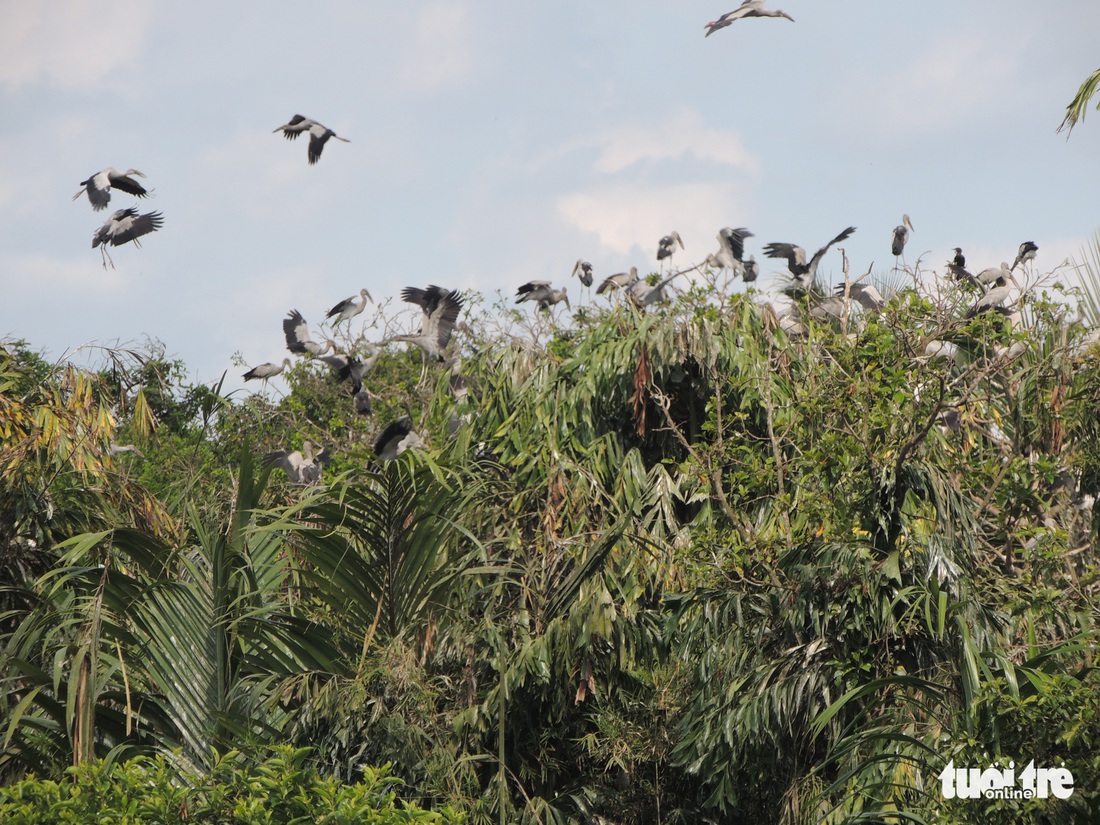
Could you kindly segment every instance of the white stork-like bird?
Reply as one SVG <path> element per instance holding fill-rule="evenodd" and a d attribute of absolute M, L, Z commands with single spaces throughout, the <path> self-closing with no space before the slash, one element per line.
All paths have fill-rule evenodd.
<path fill-rule="evenodd" d="M 1004 302 L 1009 296 L 1016 285 L 1006 262 L 1001 264 L 1001 273 L 989 285 L 987 292 L 965 313 L 964 318 L 970 319 L 988 311 L 994 310 L 1009 314 L 1003 307 Z"/>
<path fill-rule="evenodd" d="M 412 335 L 399 335 L 388 338 L 382 343 L 397 342 L 414 343 L 422 349 L 426 356 L 436 361 L 442 362 L 446 360 L 444 352 L 449 342 L 463 305 L 463 299 L 456 290 L 448 290 L 431 284 L 427 289 L 407 287 L 402 290 L 401 295 L 403 301 L 416 304 L 422 308 L 422 319 L 419 333 Z"/>
<path fill-rule="evenodd" d="M 264 467 L 277 467 L 285 472 L 291 483 L 303 485 L 316 484 L 320 482 L 323 467 L 331 458 L 326 447 L 318 453 L 314 453 L 314 445 L 309 440 L 303 441 L 302 450 L 289 451 L 285 450 L 273 451 L 263 455 Z"/>
<path fill-rule="evenodd" d="M 425 444 L 419 435 L 412 429 L 411 417 L 407 416 L 402 416 L 385 427 L 373 442 L 373 451 L 383 461 L 391 461 L 408 449 L 422 448 Z"/>
<path fill-rule="evenodd" d="M 284 358 L 280 365 L 269 362 L 262 363 L 248 370 L 243 376 L 245 381 L 259 379 L 265 383 L 271 378 L 281 374 L 284 370 L 290 366 L 292 362 L 289 358 Z"/>
<path fill-rule="evenodd" d="M 665 290 L 672 280 L 685 273 L 678 271 L 651 285 L 643 279 L 637 279 L 626 288 L 629 299 L 638 309 L 643 309 L 655 303 L 666 301 Z"/>
<path fill-rule="evenodd" d="M 104 268 L 109 260 L 114 268 L 114 264 L 106 250 L 107 245 L 119 246 L 132 241 L 140 248 L 139 238 L 159 229 L 163 224 L 163 215 L 159 212 L 140 214 L 134 207 L 116 211 L 93 235 L 92 248 L 100 247 Z"/>
<path fill-rule="evenodd" d="M 355 296 L 351 296 L 339 302 L 327 312 L 326 319 L 331 319 L 331 323 L 334 327 L 362 313 L 369 301 L 373 302 L 373 298 L 365 287 L 359 290 L 360 301 L 356 301 Z"/>
<path fill-rule="evenodd" d="M 296 354 L 304 354 L 312 357 L 316 357 L 335 349 L 335 342 L 330 339 L 323 345 L 317 343 L 312 340 L 308 324 L 299 311 L 291 310 L 282 322 L 286 344 L 289 351 Z"/>
<path fill-rule="evenodd" d="M 717 268 L 729 270 L 735 274 L 741 273 L 746 281 L 755 280 L 756 274 L 750 274 L 748 268 L 743 260 L 745 238 L 753 237 L 753 233 L 746 228 L 737 228 L 725 227 L 719 230 L 717 237 L 719 248 L 718 252 L 708 256 L 706 263 Z"/>
<path fill-rule="evenodd" d="M 344 142 L 350 142 L 350 140 L 336 135 L 334 131 L 315 121 L 296 113 L 287 124 L 276 128 L 273 132 L 282 131 L 285 137 L 289 140 L 295 139 L 304 132 L 311 134 L 308 150 L 308 160 L 311 165 L 316 164 L 320 157 L 325 144 L 331 137 Z"/>
<path fill-rule="evenodd" d="M 577 276 L 580 280 L 583 286 L 587 287 L 591 287 L 593 280 L 593 267 L 591 263 L 583 259 L 578 259 L 572 271 L 572 275 Z"/>
<path fill-rule="evenodd" d="M 856 227 L 848 227 L 821 248 L 807 261 L 805 251 L 802 247 L 788 243 L 770 243 L 765 246 L 765 256 L 775 259 L 783 258 L 787 260 L 789 270 L 794 279 L 794 283 L 784 290 L 785 294 L 811 292 L 822 293 L 815 281 L 817 267 L 825 254 L 833 245 L 846 239 L 856 231 Z"/>
<path fill-rule="evenodd" d="M 629 272 L 616 273 L 606 278 L 597 289 L 597 294 L 602 294 L 609 290 L 626 288 L 633 284 L 639 280 L 638 272 L 636 266 L 632 266 Z"/>
<path fill-rule="evenodd" d="M 535 301 L 539 310 L 548 311 L 550 307 L 564 301 L 567 308 L 571 308 L 565 287 L 555 291 L 549 281 L 534 280 L 522 285 L 517 290 L 517 304 L 527 301 Z"/>
<path fill-rule="evenodd" d="M 785 18 L 794 23 L 794 18 L 782 10 L 769 10 L 764 8 L 764 0 L 745 0 L 738 8 L 721 16 L 716 20 L 705 24 L 706 31 L 706 37 L 740 19 L 754 17 L 762 17 Z"/>
<path fill-rule="evenodd" d="M 902 223 L 894 228 L 892 236 L 891 252 L 896 258 L 902 255 L 903 251 L 912 231 L 915 231 L 907 214 L 903 214 Z"/>
<path fill-rule="evenodd" d="M 106 208 L 110 201 L 111 189 L 117 189 L 140 198 L 148 197 L 149 192 L 131 176 L 145 177 L 144 173 L 132 168 L 123 172 L 111 166 L 96 173 L 80 183 L 81 189 L 71 198 L 75 200 L 86 194 L 94 210 L 100 211 Z"/>

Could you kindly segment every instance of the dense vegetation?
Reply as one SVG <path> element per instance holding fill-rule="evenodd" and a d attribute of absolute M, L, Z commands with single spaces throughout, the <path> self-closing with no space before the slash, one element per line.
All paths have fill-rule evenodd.
<path fill-rule="evenodd" d="M 625 306 L 574 312 L 570 326 L 514 316 L 514 327 L 477 308 L 460 338 L 468 396 L 454 398 L 448 368 L 421 368 L 419 354 L 389 350 L 365 380 L 375 395 L 374 419 L 361 418 L 321 364 L 302 360 L 288 372 L 289 395 L 232 397 L 184 382 L 185 368 L 158 351 L 113 353 L 97 372 L 47 363 L 23 345 L 0 348 L 0 776 L 0 820 L 33 821 L 30 798 L 55 811 L 80 788 L 112 786 L 121 810 L 135 785 L 156 787 L 147 804 L 243 805 L 274 774 L 327 814 L 339 794 L 377 806 L 381 822 L 393 799 L 469 822 L 548 822 L 1085 821 L 1100 809 L 1100 694 L 1094 669 L 1098 574 L 1092 501 L 1100 488 L 1100 354 L 1083 343 L 1089 329 L 1037 286 L 1028 291 L 1023 324 L 1009 328 L 997 313 L 964 320 L 965 286 L 946 284 L 940 293 L 903 289 L 878 313 L 856 307 L 790 335 L 751 297 L 705 287 L 645 315 Z M 1066 800 L 943 800 L 937 776 L 948 764 L 977 767 L 1031 761 L 1072 770 L 1076 792 Z M 310 439 L 335 455 L 318 487 L 295 487 L 261 467 L 259 455 Z M 431 446 L 383 464 L 372 458 L 370 436 L 406 410 Z M 954 358 L 933 357 L 930 340 L 954 343 Z M 110 443 L 136 442 L 142 453 L 110 453 Z"/>

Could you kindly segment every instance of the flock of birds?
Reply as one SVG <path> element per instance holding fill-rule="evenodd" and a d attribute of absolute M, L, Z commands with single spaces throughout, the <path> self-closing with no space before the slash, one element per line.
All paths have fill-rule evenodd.
<path fill-rule="evenodd" d="M 465 398 L 466 386 L 448 349 L 464 303 L 458 291 L 431 285 L 426 288 L 405 287 L 400 299 L 421 308 L 420 328 L 416 333 L 392 335 L 376 344 L 363 344 L 364 352 L 339 352 L 332 336 L 315 341 L 307 321 L 296 308 L 282 322 L 285 344 L 291 355 L 319 360 L 330 366 L 338 383 L 347 382 L 354 411 L 361 416 L 372 414 L 371 394 L 363 383 L 385 346 L 396 341 L 418 345 L 427 361 L 447 364 L 452 368 L 451 389 L 456 399 Z M 886 303 L 873 285 L 860 282 L 840 286 L 830 295 L 817 278 L 818 266 L 830 248 L 851 236 L 857 228 L 849 226 L 810 256 L 802 246 L 776 241 L 762 247 L 766 258 L 785 260 L 789 276 L 779 290 L 795 300 L 776 314 L 781 328 L 790 336 L 806 332 L 799 315 L 806 309 L 817 319 L 838 318 L 844 313 L 845 294 L 871 312 L 880 310 Z M 620 294 L 639 311 L 667 299 L 673 281 L 699 269 L 720 270 L 751 284 L 759 277 L 759 265 L 753 256 L 744 257 L 746 240 L 755 236 L 746 228 L 724 227 L 717 232 L 718 249 L 693 266 L 672 270 L 672 257 L 686 246 L 676 230 L 658 239 L 656 254 L 659 271 L 667 264 L 671 271 L 651 279 L 640 275 L 636 266 L 604 278 L 596 289 L 597 295 Z M 1003 304 L 1018 285 L 1013 274 L 1017 267 L 1035 258 L 1038 247 L 1029 240 L 1021 244 L 1014 263 L 970 273 L 960 247 L 946 267 L 953 277 L 982 293 L 964 315 L 967 319 L 992 309 L 1010 315 Z M 140 213 L 134 206 L 118 210 L 94 234 L 92 247 L 100 247 L 104 266 L 111 262 L 107 247 L 134 242 L 164 225 L 161 212 Z M 95 211 L 106 209 L 115 190 L 141 199 L 151 194 L 136 178 L 146 176 L 135 168 L 121 171 L 110 166 L 83 180 L 74 200 L 85 194 Z M 282 469 L 293 484 L 317 484 L 330 453 L 306 441 L 300 451 L 279 450 L 264 455 L 266 465 Z M 373 441 L 373 451 L 382 460 L 392 460 L 406 450 L 424 446 L 424 440 L 414 431 L 408 414 L 388 424 Z M 308 162 L 315 165 L 330 138 L 349 142 L 321 123 L 297 114 L 275 130 L 290 139 L 309 133 Z M 566 287 L 555 289 L 551 281 L 531 280 L 517 288 L 516 303 L 533 302 L 538 311 L 548 311 L 561 302 L 571 309 Z M 324 319 L 333 331 L 364 312 L 372 297 L 366 288 L 330 307 Z M 790 17 L 785 12 L 764 10 L 762 0 L 746 0 L 738 9 L 708 24 L 708 35 L 738 19 L 750 17 Z M 268 362 L 249 368 L 243 379 L 267 381 L 292 366 L 292 358 L 284 357 L 279 363 Z M 891 252 L 898 260 L 915 228 L 906 214 L 891 236 Z M 591 262 L 578 258 L 572 272 L 586 289 L 592 286 L 596 277 Z"/>

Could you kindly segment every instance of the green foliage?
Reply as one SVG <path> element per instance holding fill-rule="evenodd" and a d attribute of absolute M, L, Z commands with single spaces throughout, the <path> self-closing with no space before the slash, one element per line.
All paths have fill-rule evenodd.
<path fill-rule="evenodd" d="M 102 823 L 153 823 L 164 825 L 195 823 L 215 825 L 289 825 L 306 822 L 328 825 L 397 825 L 401 823 L 463 823 L 465 818 L 448 808 L 433 813 L 399 797 L 403 785 L 384 768 L 364 768 L 361 779 L 352 783 L 322 777 L 309 763 L 309 750 L 282 747 L 255 763 L 236 751 L 213 755 L 211 771 L 202 774 L 180 773 L 169 757 L 139 758 L 125 763 L 93 762 L 69 770 L 66 780 L 27 779 L 0 790 L 0 820 L 10 825 L 39 825 L 44 822 L 83 825 Z"/>

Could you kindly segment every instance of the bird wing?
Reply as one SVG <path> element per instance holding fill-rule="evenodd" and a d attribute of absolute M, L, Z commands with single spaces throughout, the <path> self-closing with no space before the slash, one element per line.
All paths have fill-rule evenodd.
<path fill-rule="evenodd" d="M 769 243 L 764 248 L 764 253 L 767 257 L 775 259 L 783 258 L 787 260 L 789 269 L 792 274 L 799 275 L 806 269 L 805 256 L 805 251 L 802 247 L 788 243 Z"/>
<path fill-rule="evenodd" d="M 427 333 L 437 342 L 439 349 L 445 348 L 448 344 L 462 307 L 463 303 L 461 296 L 456 291 L 452 290 L 442 295 L 438 304 L 431 313 L 427 320 L 428 327 L 423 331 Z"/>
<path fill-rule="evenodd" d="M 306 344 L 313 344 L 307 322 L 298 310 L 292 310 L 282 322 L 286 343 L 288 350 L 294 353 L 304 353 L 308 352 Z"/>
<path fill-rule="evenodd" d="M 352 296 L 339 302 L 330 309 L 326 315 L 326 318 L 330 318 L 336 316 L 349 309 L 352 308 L 354 301 L 354 296 Z"/>
<path fill-rule="evenodd" d="M 102 187 L 97 183 L 97 179 L 103 173 L 98 173 L 79 183 L 82 188 L 73 197 L 73 201 L 86 193 L 89 200 L 92 206 L 95 211 L 100 211 L 104 209 L 108 206 L 110 199 L 110 190 L 109 183 Z"/>
<path fill-rule="evenodd" d="M 134 240 L 159 229 L 163 224 L 163 215 L 157 211 L 140 215 L 130 216 L 117 223 L 117 227 L 111 234 L 111 241 L 112 245 L 118 246 Z M 128 210 L 135 213 L 135 210 Z"/>
<path fill-rule="evenodd" d="M 130 176 L 124 175 L 121 175 L 110 178 L 111 186 L 122 191 L 140 198 L 148 197 L 148 192 L 140 183 Z"/>
<path fill-rule="evenodd" d="M 386 426 L 373 442 L 372 448 L 376 455 L 381 456 L 389 444 L 398 442 L 411 432 L 412 426 L 411 418 L 407 416 L 402 416 Z"/>
<path fill-rule="evenodd" d="M 744 242 L 745 238 L 753 237 L 753 233 L 745 228 L 737 228 L 724 227 L 719 232 L 717 236 L 720 246 L 724 251 L 728 252 L 732 259 L 739 262 L 743 260 Z"/>
<path fill-rule="evenodd" d="M 846 239 L 857 230 L 851 226 L 844 230 L 815 253 L 809 264 L 809 273 L 816 273 L 816 268 L 820 260 L 831 246 Z"/>
<path fill-rule="evenodd" d="M 283 470 L 290 481 L 298 484 L 301 480 L 300 470 L 303 460 L 301 452 L 297 451 L 289 452 L 285 450 L 271 451 L 263 456 L 264 467 L 277 467 Z"/>
<path fill-rule="evenodd" d="M 310 137 L 310 142 L 308 150 L 308 160 L 311 165 L 316 163 L 321 156 L 323 148 L 331 133 L 327 130 L 319 135 L 311 130 Z"/>
<path fill-rule="evenodd" d="M 289 140 L 296 139 L 298 135 L 307 130 L 313 125 L 313 121 L 299 114 L 295 114 L 288 123 L 274 130 L 275 131 L 282 131 L 285 137 Z"/>

